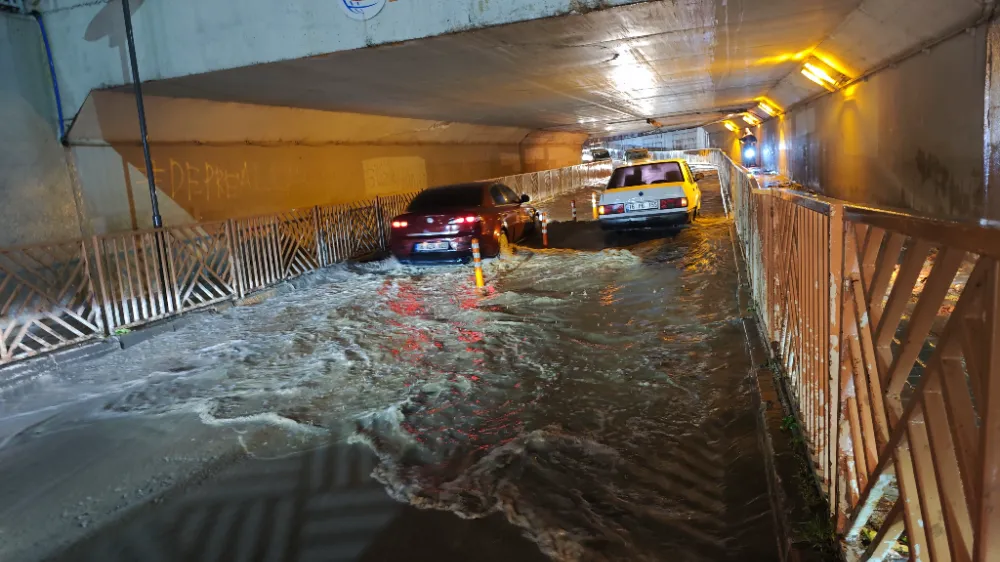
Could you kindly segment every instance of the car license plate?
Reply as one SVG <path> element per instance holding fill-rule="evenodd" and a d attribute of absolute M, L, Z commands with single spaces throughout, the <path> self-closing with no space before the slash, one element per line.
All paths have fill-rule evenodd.
<path fill-rule="evenodd" d="M 639 201 L 639 202 L 626 203 L 626 211 L 639 211 L 644 210 L 659 209 L 659 201 Z"/>
<path fill-rule="evenodd" d="M 450 243 L 446 241 L 440 242 L 422 242 L 415 245 L 415 251 L 419 252 L 442 251 L 446 251 L 451 249 Z"/>

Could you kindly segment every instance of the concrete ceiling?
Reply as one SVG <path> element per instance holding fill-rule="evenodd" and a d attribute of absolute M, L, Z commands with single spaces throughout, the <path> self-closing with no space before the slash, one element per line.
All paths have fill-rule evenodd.
<path fill-rule="evenodd" d="M 665 128 L 676 129 L 703 125 L 755 104 L 754 100 L 799 73 L 801 58 L 831 38 L 842 43 L 855 28 L 843 29 L 846 22 L 872 4 L 896 4 L 899 12 L 924 4 L 955 3 L 971 10 L 977 0 L 679 0 L 655 0 L 641 4 L 537 20 L 395 44 L 150 82 L 143 87 L 148 94 L 396 116 L 422 119 L 581 132 L 601 136 L 651 130 L 646 120 L 653 117 Z M 903 48 L 913 33 L 880 47 L 880 53 Z M 861 67 L 881 56 L 861 48 Z M 799 97 L 813 93 L 805 86 Z"/>

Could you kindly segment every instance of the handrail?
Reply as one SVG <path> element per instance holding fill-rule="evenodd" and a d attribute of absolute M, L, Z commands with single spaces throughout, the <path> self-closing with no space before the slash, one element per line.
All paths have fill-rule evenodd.
<path fill-rule="evenodd" d="M 973 222 L 951 220 L 917 215 L 896 209 L 852 203 L 784 188 L 760 188 L 753 190 L 754 194 L 767 194 L 784 199 L 828 215 L 831 207 L 838 204 L 843 205 L 846 218 L 851 221 L 898 232 L 906 235 L 920 238 L 936 244 L 944 244 L 982 255 L 1000 258 L 1000 229 Z"/>
<path fill-rule="evenodd" d="M 917 216 L 898 211 L 850 204 L 845 206 L 846 218 L 854 222 L 894 231 L 936 243 L 961 248 L 967 251 L 1000 259 L 1000 229 L 975 223 L 955 221 Z"/>
<path fill-rule="evenodd" d="M 919 216 L 904 211 L 861 205 L 788 189 L 760 188 L 754 178 L 719 149 L 681 152 L 683 158 L 714 163 L 735 205 L 736 232 L 747 267 L 757 319 L 778 363 L 786 374 L 790 405 L 804 433 L 814 469 L 828 500 L 831 519 L 851 560 L 882 560 L 891 549 L 910 549 L 921 560 L 957 559 L 984 562 L 1000 557 L 1000 291 L 1000 230 L 985 225 Z"/>

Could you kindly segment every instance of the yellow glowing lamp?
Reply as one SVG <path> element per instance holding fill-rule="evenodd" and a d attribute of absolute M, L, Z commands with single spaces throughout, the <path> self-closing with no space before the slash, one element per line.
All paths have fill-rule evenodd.
<path fill-rule="evenodd" d="M 837 80 L 832 77 L 825 71 L 817 66 L 810 63 L 805 63 L 805 68 L 810 71 L 810 73 L 821 79 L 823 81 L 828 83 L 832 85 L 836 85 Z"/>
<path fill-rule="evenodd" d="M 752 126 L 758 126 L 761 122 L 757 117 L 752 114 L 747 113 L 742 116 L 742 119 L 748 124 Z"/>
<path fill-rule="evenodd" d="M 773 108 L 765 102 L 760 102 L 758 108 L 763 112 L 768 115 L 773 117 L 777 114 L 777 110 Z"/>
<path fill-rule="evenodd" d="M 729 121 L 726 121 L 722 124 L 729 130 L 733 132 L 739 132 L 739 127 L 737 126 L 733 123 Z"/>
<path fill-rule="evenodd" d="M 807 68 L 803 68 L 801 72 L 806 78 L 830 91 L 834 91 L 836 89 L 831 85 L 818 76 L 814 74 Z"/>

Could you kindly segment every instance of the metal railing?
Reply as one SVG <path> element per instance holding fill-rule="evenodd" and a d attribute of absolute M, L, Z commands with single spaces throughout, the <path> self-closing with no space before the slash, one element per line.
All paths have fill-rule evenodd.
<path fill-rule="evenodd" d="M 930 219 L 885 209 L 876 209 L 783 189 L 760 189 L 755 178 L 717 149 L 676 154 L 689 159 L 716 164 L 733 201 L 740 247 L 748 265 L 752 296 L 758 320 L 788 378 L 792 404 L 806 438 L 816 474 L 829 500 L 830 516 L 850 558 L 881 561 L 894 549 L 913 560 L 1000 561 L 1000 229 Z"/>
<path fill-rule="evenodd" d="M 259 216 L 173 227 L 99 235 L 88 240 L 0 249 L 0 366 L 223 301 L 243 297 L 252 292 L 323 267 L 387 249 L 391 217 L 401 214 L 414 196 L 416 192 L 339 205 L 316 206 Z M 606 181 L 611 169 L 607 163 L 597 163 L 496 179 L 539 200 L 582 186 Z"/>
<path fill-rule="evenodd" d="M 525 174 L 495 178 L 499 182 L 508 186 L 516 192 L 529 195 L 534 200 L 544 200 L 555 196 L 578 187 L 606 184 L 613 169 L 613 164 L 609 161 L 601 161 L 592 163 Z"/>

